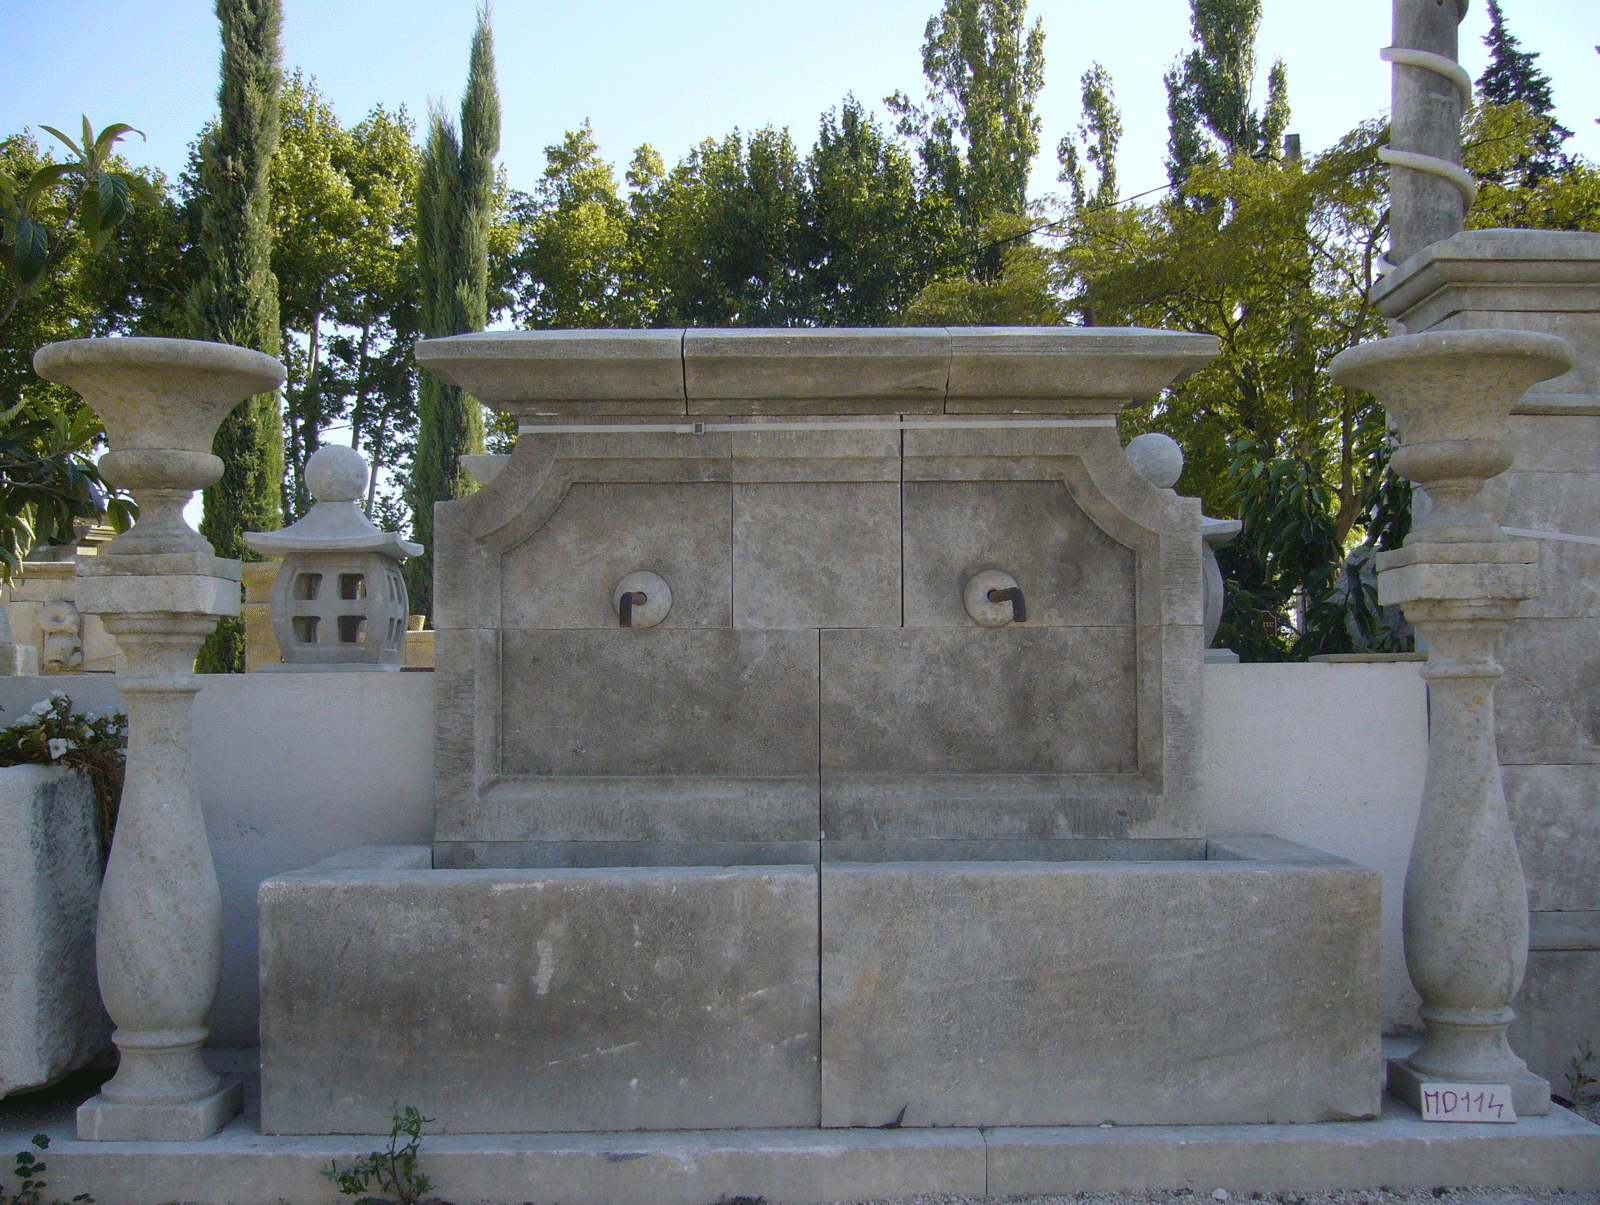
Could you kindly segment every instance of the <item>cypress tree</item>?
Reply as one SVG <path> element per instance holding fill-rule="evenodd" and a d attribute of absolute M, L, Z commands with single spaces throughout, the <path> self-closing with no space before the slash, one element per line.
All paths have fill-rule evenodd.
<path fill-rule="evenodd" d="M 1499 0 L 1487 0 L 1491 26 L 1483 40 L 1490 53 L 1490 62 L 1476 84 L 1483 99 L 1495 104 L 1525 103 L 1531 110 L 1550 121 L 1548 128 L 1537 137 L 1540 155 L 1520 166 L 1529 184 L 1552 174 L 1562 166 L 1560 147 L 1572 132 L 1555 121 L 1550 79 L 1535 65 L 1539 53 L 1520 50 L 1520 41 L 1506 29 Z"/>
<path fill-rule="evenodd" d="M 420 327 L 425 336 L 438 337 L 483 330 L 487 319 L 488 245 L 494 206 L 494 158 L 499 149 L 500 109 L 494 70 L 492 35 L 487 8 L 480 10 L 471 46 L 468 80 L 462 102 L 459 130 L 442 108 L 433 107 L 419 175 L 417 201 L 417 255 L 421 290 Z M 426 554 L 412 562 L 410 588 L 414 606 L 432 611 L 433 503 L 463 497 L 471 488 L 459 464 L 459 455 L 483 452 L 482 405 L 466 393 L 423 372 L 419 392 L 419 432 L 411 483 L 415 539 L 426 546 Z"/>
<path fill-rule="evenodd" d="M 281 348 L 277 286 L 271 267 L 270 165 L 279 140 L 281 71 L 281 0 L 215 0 L 222 45 L 219 117 L 202 138 L 200 179 L 202 206 L 200 242 L 204 255 L 203 274 L 189 298 L 190 329 L 194 338 L 238 345 L 277 355 Z M 282 525 L 280 489 L 284 471 L 283 435 L 278 396 L 271 392 L 241 403 L 220 425 L 212 450 L 225 462 L 222 479 L 204 491 L 204 516 L 200 529 L 221 557 L 255 559 L 241 539 L 245 530 L 272 530 Z M 242 621 L 224 619 L 203 647 L 197 664 L 203 672 L 242 672 L 245 658 Z"/>

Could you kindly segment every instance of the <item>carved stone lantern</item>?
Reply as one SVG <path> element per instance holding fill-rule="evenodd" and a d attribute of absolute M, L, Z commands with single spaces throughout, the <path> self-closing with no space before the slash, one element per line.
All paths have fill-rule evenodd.
<path fill-rule="evenodd" d="M 245 543 L 254 551 L 283 558 L 274 582 L 271 600 L 272 626 L 284 663 L 259 666 L 263 671 L 398 671 L 407 623 L 409 597 L 398 564 L 406 557 L 421 554 L 422 547 L 376 527 L 355 504 L 367 487 L 369 470 L 367 460 L 351 448 L 334 445 L 321 448 L 306 463 L 306 485 L 317 502 L 301 520 L 282 531 L 244 534 Z"/>

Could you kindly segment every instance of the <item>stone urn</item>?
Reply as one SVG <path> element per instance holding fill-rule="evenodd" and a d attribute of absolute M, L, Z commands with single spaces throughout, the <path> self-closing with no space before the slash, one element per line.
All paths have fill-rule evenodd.
<path fill-rule="evenodd" d="M 1513 330 L 1466 330 L 1401 336 L 1368 343 L 1339 354 L 1329 366 L 1333 381 L 1374 393 L 1398 425 L 1402 442 L 1390 463 L 1427 492 L 1433 508 L 1408 534 L 1403 547 L 1378 555 L 1381 603 L 1400 606 L 1426 642 L 1431 731 L 1424 794 L 1405 883 L 1403 925 L 1408 970 L 1419 994 L 1428 1035 L 1415 1055 L 1390 1065 L 1389 1090 L 1420 1110 L 1429 1083 L 1504 1084 L 1510 1089 L 1518 1115 L 1548 1113 L 1550 1088 L 1509 1049 L 1506 1032 L 1528 959 L 1528 904 L 1522 867 L 1506 805 L 1496 747 L 1493 689 L 1502 672 L 1495 659 L 1496 642 L 1521 601 L 1535 593 L 1539 550 L 1533 541 L 1507 539 L 1482 504 L 1483 484 L 1512 464 L 1504 441 L 1511 408 L 1531 385 L 1567 372 L 1574 362 L 1571 346 L 1557 336 Z"/>
<path fill-rule="evenodd" d="M 202 1062 L 203 1022 L 217 991 L 221 952 L 220 893 L 194 778 L 190 726 L 193 695 L 202 687 L 193 667 L 199 646 L 221 617 L 240 614 L 239 562 L 215 557 L 212 548 L 182 517 L 192 492 L 219 479 L 224 463 L 210 451 L 221 420 L 245 398 L 278 388 L 286 374 L 276 359 L 227 345 L 170 339 L 112 338 L 53 343 L 37 351 L 33 365 L 42 377 L 77 389 L 101 416 L 110 449 L 98 462 L 105 481 L 131 491 L 141 507 L 140 520 L 98 556 L 78 560 L 77 602 L 82 611 L 99 615 L 126 655 L 117 685 L 129 704 L 129 739 L 121 807 L 100 898 L 96 944 L 99 982 L 121 1055 L 117 1074 L 78 1113 L 79 1138 L 108 1140 L 195 1140 L 214 1132 L 240 1108 L 239 1084 L 223 1084 Z"/>

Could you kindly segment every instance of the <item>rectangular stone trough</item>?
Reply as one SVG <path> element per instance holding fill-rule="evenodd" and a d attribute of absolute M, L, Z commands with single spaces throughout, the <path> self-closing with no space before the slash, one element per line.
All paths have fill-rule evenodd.
<path fill-rule="evenodd" d="M 1276 839 L 1212 840 L 1206 860 L 1139 862 L 901 862 L 742 867 L 428 870 L 428 851 L 367 848 L 261 885 L 263 1133 L 385 1133 L 392 1102 L 417 1105 L 441 1133 L 885 1126 L 1011 1126 L 1305 1122 L 1376 1117 L 1379 1110 L 1378 874 Z"/>

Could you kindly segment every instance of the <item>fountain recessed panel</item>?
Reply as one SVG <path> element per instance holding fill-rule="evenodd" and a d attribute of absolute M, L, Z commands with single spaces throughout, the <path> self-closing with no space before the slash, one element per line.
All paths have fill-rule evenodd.
<path fill-rule="evenodd" d="M 378 858 L 286 876 L 262 889 L 264 1125 L 281 1133 L 379 1125 L 391 1099 L 410 1099 L 453 1131 L 884 1124 L 906 1103 L 905 1125 L 1308 1120 L 1376 1111 L 1376 875 L 1278 843 L 1210 857 L 1200 817 L 1201 518 L 1198 503 L 1152 485 L 1123 456 L 1114 416 L 1209 361 L 1209 336 L 1097 328 L 1070 330 L 485 333 L 419 344 L 422 366 L 522 422 L 517 448 L 481 492 L 436 509 L 436 831 L 426 870 L 399 870 Z M 667 584 L 671 604 L 646 626 L 619 623 L 625 581 Z M 1015 1076 L 1033 1024 L 1096 1035 Z M 304 993 L 349 937 L 364 951 L 337 993 Z M 1278 997 L 1223 995 L 1304 960 Z M 1347 1023 L 1317 1031 L 1311 992 L 1343 999 Z M 321 1055 L 346 1065 L 337 1101 L 315 1073 Z M 881 1018 L 927 1007 L 940 1007 L 890 1036 Z M 978 967 L 1009 982 L 1005 1017 Z M 1211 949 L 1211 973 L 1185 972 L 1199 942 Z M 1215 1060 L 1245 1027 L 1251 1052 Z M 430 960 L 429 985 L 395 978 Z M 1093 1025 L 1072 1020 L 1095 999 L 1104 1013 Z M 1136 1011 L 1150 1024 L 1108 1023 Z M 921 1062 L 893 1053 L 911 1040 Z"/>

